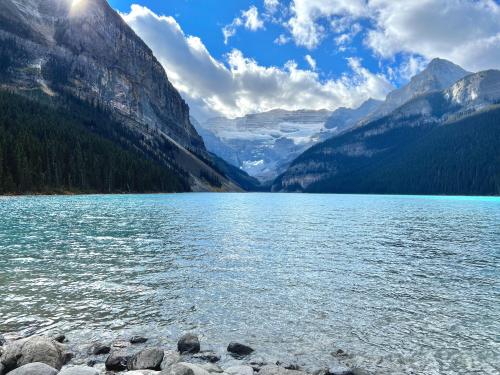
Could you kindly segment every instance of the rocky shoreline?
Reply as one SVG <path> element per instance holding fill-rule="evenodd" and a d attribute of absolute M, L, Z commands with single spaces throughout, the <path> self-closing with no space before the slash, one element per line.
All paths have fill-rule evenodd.
<path fill-rule="evenodd" d="M 116 340 L 111 343 L 99 342 L 89 343 L 84 353 L 74 353 L 69 348 L 65 334 L 58 334 L 50 336 L 33 336 L 25 338 L 15 337 L 7 339 L 0 333 L 0 375 L 108 375 L 124 373 L 131 375 L 295 375 L 360 375 L 365 373 L 355 369 L 338 371 L 325 368 L 319 368 L 308 372 L 298 364 L 277 362 L 269 363 L 256 357 L 254 349 L 244 343 L 236 342 L 229 343 L 226 351 L 235 360 L 228 366 L 221 367 L 218 363 L 221 359 L 221 354 L 210 350 L 203 350 L 198 336 L 188 332 L 178 340 L 176 348 L 166 348 L 152 345 L 148 346 L 148 337 L 133 336 L 125 340 Z"/>

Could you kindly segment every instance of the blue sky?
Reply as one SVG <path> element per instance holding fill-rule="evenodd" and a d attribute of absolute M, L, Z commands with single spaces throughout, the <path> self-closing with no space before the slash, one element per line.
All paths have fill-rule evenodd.
<path fill-rule="evenodd" d="M 472 71 L 500 67 L 500 8 L 498 0 L 234 0 L 109 0 L 110 4 L 121 13 L 129 24 L 150 46 L 165 68 L 170 78 L 199 117 L 218 115 L 231 117 L 278 108 L 293 109 L 334 109 L 340 106 L 355 107 L 371 96 L 382 100 L 388 91 L 407 82 L 410 77 L 423 69 L 428 61 L 435 57 L 446 58 Z"/>
<path fill-rule="evenodd" d="M 173 16 L 181 26 L 186 34 L 199 36 L 213 56 L 220 60 L 234 48 L 241 50 L 247 56 L 253 57 L 262 65 L 276 65 L 281 66 L 291 59 L 295 60 L 301 68 L 306 68 L 310 67 L 303 56 L 310 54 L 317 62 L 319 72 L 325 77 L 340 75 L 349 68 L 345 58 L 354 55 L 362 58 L 365 66 L 373 71 L 378 71 L 378 62 L 367 49 L 363 47 L 362 39 L 359 34 L 350 45 L 351 49 L 347 52 L 339 51 L 333 40 L 326 40 L 321 47 L 311 51 L 302 46 L 297 46 L 293 43 L 279 45 L 273 42 L 284 32 L 282 27 L 273 23 L 266 23 L 265 28 L 255 32 L 242 28 L 238 30 L 236 35 L 230 39 L 228 45 L 224 44 L 223 27 L 231 23 L 234 18 L 240 15 L 241 11 L 255 5 L 261 14 L 265 11 L 263 1 L 247 0 L 134 0 L 110 0 L 110 4 L 116 9 L 122 12 L 129 12 L 131 3 L 142 4 L 158 14 Z"/>

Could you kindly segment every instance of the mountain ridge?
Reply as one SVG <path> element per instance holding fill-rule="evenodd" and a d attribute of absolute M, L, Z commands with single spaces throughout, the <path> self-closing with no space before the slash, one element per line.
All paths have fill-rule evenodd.
<path fill-rule="evenodd" d="M 166 167 L 180 168 L 187 172 L 191 187 L 195 190 L 220 190 L 219 186 L 214 186 L 199 176 L 215 175 L 221 181 L 223 190 L 241 190 L 236 184 L 220 174 L 204 161 L 211 158 L 201 138 L 190 122 L 189 107 L 170 82 L 163 68 L 150 49 L 109 5 L 106 0 L 90 0 L 75 3 L 59 0 L 34 1 L 5 0 L 0 3 L 0 38 L 2 45 L 0 52 L 0 83 L 4 87 L 38 100 L 41 95 L 64 97 L 71 96 L 100 107 L 106 108 L 114 117 L 135 133 L 135 145 L 153 157 L 161 155 L 161 142 L 170 142 L 177 151 L 171 156 L 161 157 Z"/>
<path fill-rule="evenodd" d="M 386 192 L 381 187 L 378 191 L 365 182 L 370 175 L 381 179 L 380 170 L 386 170 L 386 175 L 391 173 L 385 168 L 395 163 L 387 158 L 389 154 L 398 159 L 403 159 L 422 142 L 429 145 L 433 142 L 428 137 L 438 136 L 442 138 L 442 134 L 448 134 L 450 145 L 456 144 L 465 149 L 469 146 L 450 131 L 453 127 L 439 130 L 449 124 L 460 124 L 455 127 L 465 134 L 470 134 L 475 128 L 480 129 L 479 138 L 488 132 L 498 142 L 496 130 L 500 127 L 498 105 L 500 101 L 500 71 L 492 70 L 467 75 L 444 90 L 431 92 L 417 96 L 396 109 L 390 114 L 357 127 L 314 146 L 293 161 L 289 169 L 275 180 L 272 190 L 279 191 L 344 192 Z M 448 155 L 434 145 L 429 151 L 431 155 L 421 154 L 411 160 L 418 164 L 418 157 L 427 160 L 432 156 L 432 152 L 443 157 L 442 163 L 452 163 L 455 151 L 450 150 Z M 389 185 L 405 177 L 404 168 L 400 167 L 402 176 L 391 175 L 391 179 L 386 181 Z M 493 145 L 490 151 L 490 162 L 496 158 Z M 500 194 L 497 188 L 491 188 L 489 193 Z M 484 123 L 475 124 L 473 119 L 481 119 Z M 413 166 L 407 165 L 407 171 L 412 170 Z M 471 154 L 477 155 L 475 150 L 470 149 Z M 372 184 L 376 184 L 378 180 L 374 177 Z M 434 191 L 430 188 L 427 192 L 431 191 L 440 193 L 438 189 Z M 484 162 L 483 157 L 475 157 L 479 160 Z M 421 170 L 421 179 L 426 174 Z M 434 175 L 425 178 L 435 179 Z M 459 156 L 464 151 L 457 151 Z M 481 146 L 474 142 L 476 148 Z M 481 168 L 479 164 L 474 168 Z M 446 170 L 439 172 L 446 174 Z M 365 190 L 358 188 L 364 186 Z M 464 190 L 464 194 L 470 191 Z"/>

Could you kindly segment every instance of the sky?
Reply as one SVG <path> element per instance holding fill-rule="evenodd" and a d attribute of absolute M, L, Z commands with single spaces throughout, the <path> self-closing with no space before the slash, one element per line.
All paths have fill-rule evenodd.
<path fill-rule="evenodd" d="M 433 58 L 438 57 L 447 59 L 470 71 L 500 68 L 500 0 L 208 0 L 109 0 L 110 4 L 151 48 L 164 67 L 169 78 L 189 104 L 193 115 L 200 120 L 215 116 L 223 116 L 232 118 L 279 108 L 291 110 L 306 109 L 335 109 L 342 106 L 356 107 L 369 98 L 383 99 L 389 91 L 404 84 Z"/>

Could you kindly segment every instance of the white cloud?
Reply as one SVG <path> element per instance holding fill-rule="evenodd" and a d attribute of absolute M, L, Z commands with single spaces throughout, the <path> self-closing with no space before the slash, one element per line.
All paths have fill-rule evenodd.
<path fill-rule="evenodd" d="M 274 43 L 280 45 L 284 45 L 290 42 L 291 40 L 291 38 L 286 36 L 285 34 L 280 34 L 274 41 Z"/>
<path fill-rule="evenodd" d="M 268 12 L 272 14 L 276 12 L 279 6 L 280 5 L 279 0 L 264 0 L 264 5 L 267 11 Z"/>
<path fill-rule="evenodd" d="M 287 23 L 291 35 L 296 44 L 311 49 L 317 48 L 327 36 L 334 33 L 334 40 L 341 48 L 345 48 L 351 41 L 353 36 L 352 32 L 345 32 L 357 21 L 364 20 L 370 25 L 365 37 L 365 44 L 382 59 L 392 59 L 396 54 L 419 55 L 428 60 L 437 57 L 446 58 L 472 71 L 500 67 L 500 5 L 494 0 L 407 0 L 401 1 L 383 0 L 293 0 L 290 6 L 291 16 Z"/>
<path fill-rule="evenodd" d="M 297 45 L 312 49 L 318 46 L 329 32 L 319 21 L 326 19 L 333 21 L 333 17 L 337 16 L 356 17 L 361 17 L 366 15 L 367 8 L 364 0 L 293 0 L 290 7 L 293 15 L 288 22 L 289 29 Z"/>
<path fill-rule="evenodd" d="M 382 57 L 389 58 L 400 52 L 418 54 L 430 59 L 436 57 L 446 58 L 470 70 L 478 70 L 495 67 L 500 67 L 500 6 L 492 0 L 418 0 L 401 2 L 386 0 L 373 0 L 369 5 L 375 9 L 375 28 L 368 35 L 366 42 L 369 47 Z"/>
<path fill-rule="evenodd" d="M 234 19 L 231 24 L 225 26 L 222 30 L 224 37 L 224 43 L 227 44 L 230 38 L 236 34 L 237 28 L 243 26 L 247 29 L 252 31 L 256 31 L 264 28 L 264 22 L 260 19 L 258 10 L 255 6 L 251 6 L 248 10 L 241 12 L 241 16 Z"/>
<path fill-rule="evenodd" d="M 273 66 L 262 66 L 238 50 L 230 51 L 224 63 L 213 58 L 201 40 L 197 37 L 185 35 L 175 18 L 157 15 L 145 7 L 133 4 L 130 13 L 122 15 L 124 19 L 151 48 L 164 67 L 171 81 L 188 102 L 196 115 L 205 116 L 217 114 L 232 117 L 279 108 L 291 110 L 304 109 L 334 109 L 340 106 L 354 106 L 371 97 L 382 99 L 392 87 L 384 76 L 372 73 L 363 67 L 360 59 L 348 59 L 351 72 L 334 79 L 322 81 L 316 71 L 299 69 L 293 60 L 281 67 Z"/>
<path fill-rule="evenodd" d="M 309 65 L 313 71 L 316 70 L 317 64 L 316 60 L 310 55 L 306 55 L 304 58 Z"/>

